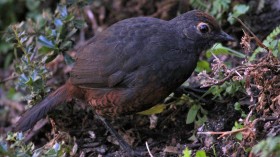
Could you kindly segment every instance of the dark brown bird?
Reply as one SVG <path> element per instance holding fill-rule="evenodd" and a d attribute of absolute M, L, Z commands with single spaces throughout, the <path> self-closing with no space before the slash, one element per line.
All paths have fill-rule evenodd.
<path fill-rule="evenodd" d="M 191 74 L 196 66 L 199 55 L 202 51 L 208 49 L 216 42 L 229 41 L 233 40 L 233 38 L 221 30 L 221 28 L 213 17 L 200 11 L 195 10 L 183 14 L 169 21 L 148 17 L 140 17 L 123 20 L 113 25 L 101 33 L 92 38 L 81 48 L 77 52 L 77 58 L 69 79 L 66 83 L 48 96 L 40 103 L 34 106 L 23 114 L 17 125 L 16 130 L 21 131 L 25 131 L 29 129 L 39 120 L 45 116 L 51 110 L 56 106 L 75 98 L 83 100 L 93 107 L 97 114 L 106 117 L 112 117 L 135 113 L 149 108 L 161 101 L 182 84 Z"/>

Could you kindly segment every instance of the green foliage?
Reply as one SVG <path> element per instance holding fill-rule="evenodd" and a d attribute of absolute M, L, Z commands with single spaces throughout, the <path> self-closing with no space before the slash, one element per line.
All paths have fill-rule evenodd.
<path fill-rule="evenodd" d="M 206 152 L 203 150 L 198 150 L 196 153 L 195 157 L 206 157 Z"/>
<path fill-rule="evenodd" d="M 190 0 L 190 4 L 195 8 L 201 10 L 206 10 L 207 8 L 207 3 L 203 0 Z"/>
<path fill-rule="evenodd" d="M 187 146 L 183 151 L 183 157 L 191 157 L 192 153 L 192 150 L 189 150 Z M 207 157 L 206 154 L 207 153 L 203 150 L 199 150 L 195 153 L 195 157 Z"/>
<path fill-rule="evenodd" d="M 280 33 L 280 25 L 274 29 L 266 38 L 263 42 L 263 44 L 267 46 L 270 50 L 272 50 L 273 55 L 276 57 L 280 57 L 280 43 L 279 39 Z M 258 53 L 263 52 L 263 49 L 259 47 L 254 51 L 254 52 L 249 59 L 250 61 L 251 59 L 251 61 L 256 59 L 257 54 L 260 54 Z"/>
<path fill-rule="evenodd" d="M 71 10 L 74 9 L 70 7 L 66 7 L 66 5 L 59 5 L 56 10 L 54 15 L 47 11 L 43 11 L 41 18 L 37 18 L 36 20 L 31 20 L 10 26 L 5 36 L 6 40 L 14 45 L 14 50 L 15 54 L 23 53 L 20 59 L 15 62 L 15 71 L 19 77 L 18 82 L 18 87 L 28 90 L 32 94 L 26 99 L 28 100 L 41 99 L 40 94 L 49 92 L 49 90 L 46 86 L 46 80 L 50 77 L 50 73 L 46 70 L 45 64 L 53 60 L 57 55 L 62 54 L 64 57 L 66 63 L 69 64 L 73 63 L 73 59 L 65 52 L 73 47 L 72 36 L 76 33 L 78 29 L 82 28 L 84 24 L 83 20 L 77 19 L 75 17 Z"/>
<path fill-rule="evenodd" d="M 137 113 L 143 115 L 148 115 L 157 114 L 163 112 L 166 107 L 166 105 L 164 104 L 160 104 L 156 105 L 147 110 L 145 110 Z"/>
<path fill-rule="evenodd" d="M 3 0 L 1 1 L 0 2 L 0 36 L 3 36 L 3 32 L 7 27 L 9 25 L 18 21 L 23 19 L 21 19 L 23 15 L 30 19 L 36 19 L 42 17 L 39 13 L 39 8 L 41 1 L 35 0 L 27 0 L 23 1 L 11 0 Z M 3 67 L 6 68 L 10 65 L 12 61 L 15 56 L 12 52 L 13 46 L 13 44 L 7 42 L 1 38 L 0 41 L 0 58 L 1 56 L 5 57 L 5 59 Z"/>
<path fill-rule="evenodd" d="M 236 3 L 232 3 L 231 0 L 191 0 L 190 3 L 194 8 L 208 12 L 212 15 L 221 23 L 222 20 L 224 15 L 229 14 L 228 21 L 230 24 L 234 24 L 236 21 L 233 17 L 238 17 L 245 14 L 249 9 L 249 6 L 244 4 Z M 231 6 L 234 5 L 233 7 Z"/>
<path fill-rule="evenodd" d="M 258 156 L 263 157 L 273 157 L 280 156 L 280 136 L 276 136 L 278 137 L 269 137 L 266 139 L 261 141 L 256 145 L 252 148 L 252 153 L 253 153 Z"/>
<path fill-rule="evenodd" d="M 199 60 L 197 63 L 197 65 L 195 71 L 197 72 L 201 72 L 205 70 L 206 72 L 210 72 L 211 70 L 209 62 L 204 60 Z"/>
<path fill-rule="evenodd" d="M 32 97 L 38 95 L 38 93 L 43 92 L 41 91 L 47 92 L 48 90 L 45 86 L 45 82 L 48 75 L 47 71 L 44 65 L 45 58 L 41 57 L 36 57 L 37 53 L 36 50 L 36 36 L 34 35 L 29 35 L 29 34 L 25 29 L 32 25 L 30 25 L 22 22 L 22 23 L 15 25 L 11 26 L 9 31 L 6 35 L 8 41 L 12 42 L 13 40 L 15 54 L 16 53 L 20 53 L 18 51 L 24 52 L 21 58 L 21 59 L 15 62 L 15 70 L 19 77 L 19 79 L 18 86 L 22 88 L 23 89 L 28 89 L 31 93 Z"/>
<path fill-rule="evenodd" d="M 198 126 L 202 125 L 207 119 L 207 111 L 203 108 L 203 104 L 201 103 L 197 100 L 195 100 L 186 95 L 182 95 L 175 103 L 176 105 L 180 105 L 189 104 L 191 105 L 186 117 L 186 124 L 188 124 L 195 123 L 197 127 Z M 159 104 L 147 110 L 140 112 L 138 112 L 138 114 L 145 115 L 149 115 L 156 114 L 160 113 L 164 111 L 167 105 L 165 104 Z"/>
<path fill-rule="evenodd" d="M 77 153 L 77 149 L 76 145 L 73 146 L 65 144 L 64 140 L 60 143 L 55 142 L 51 147 L 47 148 L 48 147 L 43 147 L 36 149 L 33 143 L 25 144 L 24 139 L 24 137 L 22 133 L 8 133 L 6 140 L 2 137 L 0 137 L 0 156 L 5 156 L 12 157 L 16 156 L 25 157 L 40 157 L 61 156 L 65 156 L 69 155 L 73 156 Z"/>
<path fill-rule="evenodd" d="M 211 86 L 209 90 L 204 94 L 204 96 L 210 93 L 215 96 L 212 99 L 214 100 L 215 99 L 222 100 L 226 98 L 224 97 L 233 97 L 236 93 L 243 92 L 244 92 L 244 85 L 243 81 L 228 81 L 230 82 L 225 81 L 222 85 L 215 85 Z"/>
<path fill-rule="evenodd" d="M 195 105 L 192 105 L 187 114 L 186 123 L 187 124 L 189 124 L 195 122 L 195 121 L 197 117 L 197 123 L 202 124 L 205 122 L 207 118 L 206 119 L 207 111 L 203 109 L 201 105 L 193 104 Z"/>
<path fill-rule="evenodd" d="M 189 150 L 187 146 L 183 151 L 183 157 L 191 157 L 192 151 L 193 150 Z"/>
<path fill-rule="evenodd" d="M 4 137 L 1 137 L 0 148 L 0 156 L 31 156 L 32 152 L 33 149 L 34 151 L 34 144 L 30 143 L 26 145 L 23 140 L 24 138 L 22 133 L 9 133 L 5 141 L 3 138 Z M 6 142 L 11 142 L 12 144 L 10 145 Z"/>
<path fill-rule="evenodd" d="M 233 8 L 232 12 L 229 13 L 229 15 L 228 19 L 227 19 L 230 24 L 234 24 L 236 21 L 236 19 L 235 18 L 237 18 L 242 15 L 243 15 L 249 10 L 249 6 L 247 5 L 241 4 L 237 4 L 239 5 L 235 5 Z M 236 17 L 234 18 L 232 17 Z"/>
<path fill-rule="evenodd" d="M 196 123 L 195 124 L 196 126 L 200 126 L 207 121 L 207 114 L 208 112 L 203 108 L 203 104 L 201 103 L 197 100 L 195 100 L 185 95 L 184 94 L 181 98 L 181 102 L 182 101 L 187 104 L 190 104 L 191 106 L 187 114 L 186 119 L 186 124 Z"/>
<path fill-rule="evenodd" d="M 243 58 L 247 57 L 243 54 L 230 48 L 224 46 L 220 43 L 217 43 L 210 49 L 206 52 L 206 58 L 208 59 L 212 57 L 214 53 L 214 55 L 229 55 L 234 56 L 239 58 Z M 195 70 L 197 72 L 201 72 L 205 70 L 206 72 L 210 72 L 211 70 L 209 62 L 205 60 L 200 60 L 199 62 L 198 60 L 197 66 Z"/>
<path fill-rule="evenodd" d="M 246 118 L 247 115 L 246 114 L 241 108 L 241 104 L 238 102 L 237 101 L 234 105 L 235 110 L 240 112 L 241 113 L 241 117 L 244 118 Z"/>
<path fill-rule="evenodd" d="M 211 14 L 215 17 L 218 19 L 216 20 L 220 20 L 222 19 L 222 15 L 227 11 L 228 11 L 230 6 L 231 0 L 212 0 L 211 4 L 212 4 L 210 8 L 211 8 L 210 13 Z"/>
<path fill-rule="evenodd" d="M 243 125 L 237 122 L 235 122 L 233 127 L 232 130 L 232 131 L 240 129 L 244 127 Z M 241 132 L 239 132 L 235 135 L 236 139 L 239 139 L 237 140 L 242 141 L 243 136 Z"/>
<path fill-rule="evenodd" d="M 8 99 L 16 101 L 20 101 L 22 97 L 22 94 L 21 93 L 16 91 L 15 88 L 10 88 L 6 94 L 6 95 Z"/>
<path fill-rule="evenodd" d="M 201 10 L 206 10 L 211 14 L 217 18 L 220 21 L 223 14 L 224 13 L 229 10 L 231 0 L 212 0 L 208 1 L 204 0 L 191 0 L 190 3 L 194 8 Z"/>
<path fill-rule="evenodd" d="M 209 49 L 206 53 L 206 57 L 209 58 L 213 55 L 211 54 L 220 55 L 230 55 L 240 58 L 245 58 L 246 56 L 240 52 L 234 50 L 230 48 L 224 46 L 220 43 L 215 44 L 211 49 Z"/>

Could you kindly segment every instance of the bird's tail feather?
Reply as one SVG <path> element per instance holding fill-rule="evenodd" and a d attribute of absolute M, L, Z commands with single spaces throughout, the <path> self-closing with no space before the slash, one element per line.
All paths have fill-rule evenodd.
<path fill-rule="evenodd" d="M 66 84 L 62 86 L 55 91 L 49 95 L 41 102 L 25 112 L 21 117 L 17 123 L 15 130 L 18 131 L 25 131 L 33 127 L 37 121 L 38 121 L 47 115 L 48 112 L 52 110 L 56 106 L 65 102 L 73 97 L 74 86 L 69 83 L 66 83 Z"/>

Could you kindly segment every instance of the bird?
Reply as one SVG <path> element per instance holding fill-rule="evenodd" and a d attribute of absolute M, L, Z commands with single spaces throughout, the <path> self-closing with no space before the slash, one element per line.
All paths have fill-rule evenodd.
<path fill-rule="evenodd" d="M 22 114 L 16 125 L 16 131 L 25 131 L 31 128 L 41 119 L 57 106 L 75 99 L 81 100 L 93 108 L 97 115 L 110 119 L 115 117 L 132 114 L 145 110 L 161 102 L 188 79 L 196 67 L 201 52 L 208 49 L 217 42 L 233 41 L 235 39 L 223 31 L 213 16 L 198 10 L 193 10 L 182 14 L 170 20 L 166 20 L 150 17 L 138 17 L 130 18 L 117 22 L 98 34 L 89 39 L 81 48 L 77 49 L 77 56 L 69 77 L 65 84 L 57 89 L 40 102 Z"/>

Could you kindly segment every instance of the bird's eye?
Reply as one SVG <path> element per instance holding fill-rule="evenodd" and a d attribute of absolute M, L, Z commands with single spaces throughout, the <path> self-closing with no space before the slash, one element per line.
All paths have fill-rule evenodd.
<path fill-rule="evenodd" d="M 202 33 L 204 34 L 205 33 L 209 33 L 211 30 L 208 24 L 203 22 L 202 22 L 197 25 L 197 29 Z"/>

